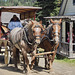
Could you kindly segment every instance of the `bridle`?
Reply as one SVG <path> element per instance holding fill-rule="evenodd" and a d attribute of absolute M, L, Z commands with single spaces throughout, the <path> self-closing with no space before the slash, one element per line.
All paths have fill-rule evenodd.
<path fill-rule="evenodd" d="M 34 42 L 30 42 L 28 38 L 27 32 L 27 28 L 24 28 L 24 37 L 25 39 L 24 40 L 30 45 L 34 45 Z M 35 28 L 41 28 L 41 32 L 42 34 L 43 30 L 39 25 L 35 25 L 34 29 Z M 40 40 L 40 39 L 42 37 L 39 36 L 41 35 L 36 35 L 35 37 L 39 37 L 41 37 L 36 39 Z M 33 30 L 32 33 L 33 35 Z M 34 40 L 35 40 L 35 39 L 34 37 Z"/>
<path fill-rule="evenodd" d="M 41 35 L 44 31 L 39 25 L 35 25 L 34 29 L 35 28 L 41 28 Z M 39 35 L 35 35 L 35 37 L 42 37 Z M 39 40 L 41 38 L 35 38 Z M 33 33 L 33 32 L 32 31 L 32 33 Z"/>
<path fill-rule="evenodd" d="M 59 37 L 60 36 L 60 32 L 57 31 L 53 32 L 52 30 L 52 37 L 58 36 Z M 60 27 L 60 24 L 58 23 L 54 23 L 54 25 L 52 27 L 55 25 L 59 25 Z M 53 34 L 58 34 L 56 35 Z"/>

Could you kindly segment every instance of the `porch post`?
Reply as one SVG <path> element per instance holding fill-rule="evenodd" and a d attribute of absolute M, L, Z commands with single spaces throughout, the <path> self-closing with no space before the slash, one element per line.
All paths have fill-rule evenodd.
<path fill-rule="evenodd" d="M 66 25 L 65 27 L 65 22 L 66 21 L 62 22 L 62 42 L 65 42 L 65 38 L 66 34 L 65 35 L 66 30 L 65 32 L 66 27 L 65 29 Z"/>
<path fill-rule="evenodd" d="M 69 48 L 69 58 L 72 58 L 73 56 L 73 46 L 72 41 L 73 37 L 72 39 L 72 34 L 73 22 L 70 22 L 70 37 Z"/>
<path fill-rule="evenodd" d="M 0 11 L 0 39 L 1 37 L 1 9 Z"/>
<path fill-rule="evenodd" d="M 36 11 L 34 14 L 34 20 L 35 22 L 36 15 Z"/>

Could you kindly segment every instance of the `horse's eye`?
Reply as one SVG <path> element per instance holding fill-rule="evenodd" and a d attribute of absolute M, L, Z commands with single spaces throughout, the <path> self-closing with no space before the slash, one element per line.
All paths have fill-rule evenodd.
<path fill-rule="evenodd" d="M 33 33 L 35 32 L 34 30 Z"/>
<path fill-rule="evenodd" d="M 41 29 L 41 34 L 43 31 L 43 29 Z"/>

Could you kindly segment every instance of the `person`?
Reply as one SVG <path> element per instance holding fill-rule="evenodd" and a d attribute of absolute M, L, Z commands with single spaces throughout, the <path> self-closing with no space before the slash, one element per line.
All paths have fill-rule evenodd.
<path fill-rule="evenodd" d="M 23 27 L 20 21 L 16 15 L 13 15 L 13 18 L 11 19 L 9 24 L 8 25 L 8 29 L 9 27 L 10 31 L 17 27 L 20 27 L 18 28 Z"/>
<path fill-rule="evenodd" d="M 72 44 L 74 42 L 74 38 L 75 36 L 73 32 L 74 30 L 72 28 Z M 68 44 L 70 41 L 70 32 L 67 32 L 68 37 L 67 40 Z"/>

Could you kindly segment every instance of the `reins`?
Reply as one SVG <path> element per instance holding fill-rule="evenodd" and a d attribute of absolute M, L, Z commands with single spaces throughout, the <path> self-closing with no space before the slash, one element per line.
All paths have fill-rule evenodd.
<path fill-rule="evenodd" d="M 24 33 L 26 42 L 30 45 L 33 45 L 33 43 L 29 42 L 26 31 L 25 27 L 24 29 Z"/>

